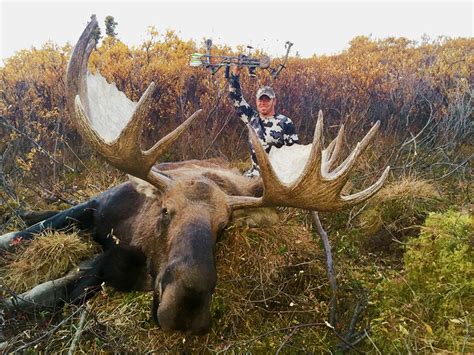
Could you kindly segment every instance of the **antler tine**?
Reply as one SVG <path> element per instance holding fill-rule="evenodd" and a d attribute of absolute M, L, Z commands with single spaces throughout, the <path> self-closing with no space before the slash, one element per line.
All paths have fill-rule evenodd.
<path fill-rule="evenodd" d="M 336 138 L 330 142 L 330 143 L 323 151 L 322 162 L 322 166 L 328 162 L 331 157 L 332 154 L 336 143 Z"/>
<path fill-rule="evenodd" d="M 168 148 L 172 144 L 186 131 L 202 111 L 201 108 L 195 112 L 171 132 L 154 144 L 150 149 L 143 151 L 140 149 L 140 145 L 130 145 L 129 142 L 135 142 L 139 141 L 142 125 L 145 117 L 148 117 L 152 99 L 152 94 L 156 85 L 152 82 L 142 96 L 137 105 L 136 109 L 132 118 L 120 135 L 117 141 L 123 142 L 125 144 L 120 144 L 122 148 L 130 151 L 130 155 L 140 155 L 142 158 L 142 163 L 140 166 L 142 171 L 148 172 L 151 168 Z"/>
<path fill-rule="evenodd" d="M 278 195 L 285 194 L 285 192 L 288 187 L 284 185 L 277 175 L 273 168 L 268 156 L 263 147 L 254 130 L 251 126 L 248 126 L 250 140 L 254 149 L 259 164 L 264 190 L 264 197 L 238 196 L 227 195 L 227 200 L 229 205 L 233 210 L 247 208 L 255 208 L 270 204 L 265 201 L 269 199 L 271 200 L 277 198 Z"/>
<path fill-rule="evenodd" d="M 143 153 L 149 157 L 150 155 L 153 165 L 156 161 L 171 144 L 175 142 L 178 137 L 187 129 L 202 111 L 200 108 L 184 121 L 181 125 L 176 128 L 170 133 L 158 141 L 153 147 Z"/>
<path fill-rule="evenodd" d="M 250 140 L 258 160 L 262 180 L 264 188 L 264 196 L 273 195 L 277 195 L 282 192 L 284 193 L 285 188 L 275 172 L 267 154 L 264 149 L 253 128 L 249 124 L 248 128 Z M 265 205 L 263 197 L 237 196 L 227 195 L 227 201 L 230 207 L 234 210 L 246 208 L 256 208 Z"/>
<path fill-rule="evenodd" d="M 361 141 L 357 145 L 356 147 L 346 159 L 335 170 L 328 174 L 327 178 L 332 180 L 337 179 L 344 179 L 343 175 L 347 176 L 352 168 L 352 167 L 359 156 L 363 153 L 375 136 L 377 132 L 380 125 L 380 121 L 377 121 Z"/>
<path fill-rule="evenodd" d="M 328 157 L 327 164 L 326 162 L 327 172 L 328 172 L 332 169 L 339 156 L 341 149 L 343 141 L 344 133 L 344 124 L 342 124 L 340 128 L 337 136 L 333 141 L 335 144 L 334 148 L 331 153 Z"/>
<path fill-rule="evenodd" d="M 274 170 L 268 156 L 263 147 L 256 133 L 253 128 L 249 124 L 248 128 L 250 139 L 255 152 L 261 173 L 261 175 L 264 185 L 267 189 L 271 189 L 276 188 L 282 185 L 282 183 Z"/>
<path fill-rule="evenodd" d="M 152 100 L 152 94 L 156 85 L 152 82 L 140 99 L 130 120 L 112 144 L 118 148 L 119 156 L 115 157 L 124 165 L 119 168 L 124 169 L 128 167 L 128 172 L 133 175 L 142 178 L 146 176 L 148 172 L 156 161 L 144 155 L 140 147 L 140 139 L 141 131 L 144 119 L 148 117 Z M 129 159 L 135 163 L 131 166 Z"/>
<path fill-rule="evenodd" d="M 309 157 L 306 163 L 303 171 L 299 178 L 292 184 L 291 190 L 295 191 L 301 189 L 301 187 L 310 185 L 317 181 L 321 180 L 322 175 L 321 166 L 322 162 L 323 142 L 323 115 L 321 109 L 318 114 L 318 118 L 315 129 L 312 146 Z"/>
<path fill-rule="evenodd" d="M 96 41 L 92 35 L 94 31 L 99 27 L 97 21 L 94 17 L 88 24 L 73 49 L 71 57 L 68 63 L 66 79 L 68 88 L 67 93 L 68 98 L 67 102 L 71 113 L 74 112 L 74 107 L 75 97 L 78 93 L 82 97 L 87 97 L 87 91 L 86 79 L 88 60 L 92 51 L 96 45 Z M 88 108 L 88 101 L 83 104 Z"/>
<path fill-rule="evenodd" d="M 263 198 L 259 197 L 243 196 L 239 196 L 227 195 L 227 201 L 229 206 L 234 210 L 248 208 L 256 208 L 264 206 Z"/>
<path fill-rule="evenodd" d="M 345 205 L 349 207 L 355 205 L 364 201 L 373 196 L 383 185 L 387 177 L 390 170 L 390 166 L 388 166 L 378 180 L 372 185 L 364 190 L 354 194 L 346 196 L 341 196 L 341 199 Z"/>

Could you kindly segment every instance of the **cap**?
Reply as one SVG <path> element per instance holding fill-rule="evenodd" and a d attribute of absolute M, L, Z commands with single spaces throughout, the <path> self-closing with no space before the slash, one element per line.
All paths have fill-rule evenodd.
<path fill-rule="evenodd" d="M 271 99 L 275 98 L 275 96 L 276 96 L 274 91 L 271 87 L 267 86 L 263 86 L 257 91 L 256 98 L 259 99 L 263 96 L 267 96 Z"/>

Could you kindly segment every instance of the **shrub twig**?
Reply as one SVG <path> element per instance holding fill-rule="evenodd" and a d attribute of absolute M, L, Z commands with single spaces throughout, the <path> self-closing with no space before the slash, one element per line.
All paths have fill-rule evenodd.
<path fill-rule="evenodd" d="M 72 313 L 67 317 L 65 318 L 51 329 L 47 332 L 46 332 L 39 337 L 28 343 L 27 343 L 20 347 L 14 350 L 13 352 L 18 353 L 42 342 L 45 338 L 54 334 L 61 326 L 67 322 L 86 306 L 82 305 L 79 307 Z"/>

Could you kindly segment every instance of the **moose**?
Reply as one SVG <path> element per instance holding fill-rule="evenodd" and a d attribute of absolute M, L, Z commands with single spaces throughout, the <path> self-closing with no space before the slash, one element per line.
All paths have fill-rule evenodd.
<path fill-rule="evenodd" d="M 140 143 L 142 123 L 150 114 L 150 105 L 155 84 L 151 83 L 138 102 L 133 102 L 99 74 L 90 74 L 87 69 L 89 57 L 95 46 L 93 35 L 99 24 L 93 18 L 83 32 L 74 48 L 67 70 L 67 96 L 68 108 L 77 129 L 88 144 L 109 163 L 129 175 L 129 181 L 108 190 L 88 201 L 58 213 L 25 229 L 0 236 L 0 250 L 13 250 L 17 244 L 34 238 L 36 234 L 48 228 L 59 230 L 73 226 L 91 233 L 93 237 L 103 248 L 103 252 L 60 279 L 42 284 L 23 294 L 3 302 L 17 307 L 24 301 L 41 305 L 54 305 L 61 302 L 81 302 L 93 295 L 103 282 L 123 291 L 146 290 L 153 292 L 152 317 L 165 331 L 181 331 L 187 334 L 203 334 L 209 331 L 211 323 L 210 304 L 217 280 L 214 252 L 216 240 L 231 219 L 233 211 L 268 206 L 284 206 L 316 211 L 333 211 L 352 206 L 370 198 L 381 188 L 389 172 L 389 166 L 374 184 L 362 191 L 345 197 L 341 192 L 357 159 L 371 142 L 379 126 L 378 121 L 346 159 L 339 163 L 344 132 L 343 125 L 336 138 L 325 148 L 323 142 L 323 116 L 319 113 L 312 144 L 284 147 L 266 153 L 253 129 L 249 127 L 249 134 L 259 162 L 261 178 L 247 178 L 221 160 L 194 160 L 171 163 L 157 163 L 164 153 L 193 122 L 200 111 L 195 112 L 178 127 L 147 150 L 142 150 Z"/>

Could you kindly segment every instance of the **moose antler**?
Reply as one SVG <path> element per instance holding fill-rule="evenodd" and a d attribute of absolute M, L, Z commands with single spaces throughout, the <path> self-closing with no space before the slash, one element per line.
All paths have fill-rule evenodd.
<path fill-rule="evenodd" d="M 391 168 L 387 167 L 377 182 L 365 190 L 349 196 L 342 196 L 341 192 L 357 159 L 369 145 L 378 129 L 380 122 L 376 123 L 362 140 L 343 162 L 333 170 L 334 163 L 338 160 L 344 131 L 343 125 L 336 138 L 323 151 L 323 116 L 320 110 L 318 117 L 312 145 L 302 146 L 309 148 L 306 153 L 308 157 L 301 174 L 290 180 L 281 178 L 274 169 L 269 157 L 265 151 L 254 130 L 250 126 L 249 133 L 259 163 L 264 190 L 262 197 L 228 196 L 229 204 L 235 209 L 268 206 L 281 206 L 294 207 L 308 210 L 327 211 L 334 211 L 360 203 L 374 195 L 382 186 Z"/>
<path fill-rule="evenodd" d="M 84 31 L 75 47 L 68 65 L 67 76 L 67 92 L 68 104 L 71 114 L 75 114 L 75 124 L 84 139 L 113 166 L 136 177 L 147 181 L 162 190 L 172 183 L 170 178 L 156 169 L 151 169 L 161 155 L 190 125 L 201 111 L 197 111 L 173 131 L 160 140 L 150 150 L 142 151 L 140 145 L 140 135 L 143 122 L 150 114 L 150 110 L 155 83 L 151 83 L 137 103 L 131 101 L 112 84 L 108 84 L 101 75 L 92 75 L 87 72 L 87 66 L 90 55 L 95 45 L 94 33 L 99 24 L 93 18 Z"/>

